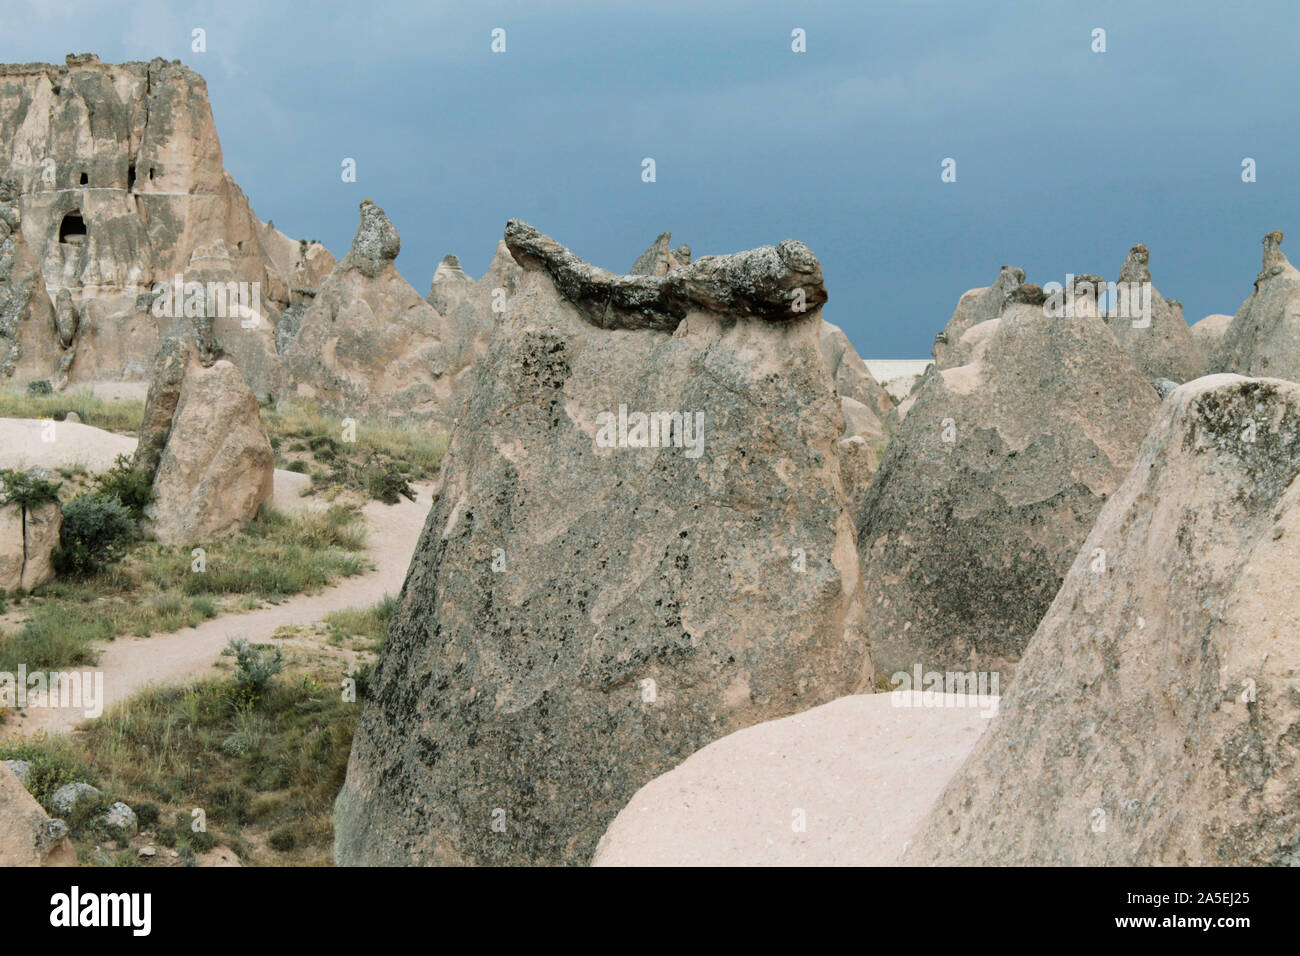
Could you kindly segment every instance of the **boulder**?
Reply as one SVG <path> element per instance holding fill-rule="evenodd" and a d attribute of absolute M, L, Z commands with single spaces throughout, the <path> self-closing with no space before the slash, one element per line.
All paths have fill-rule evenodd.
<path fill-rule="evenodd" d="M 1105 500 L 1125 476 L 1160 403 L 1155 389 L 1135 368 L 1101 319 L 1081 308 L 1074 317 L 1053 317 L 1044 310 L 1045 298 L 1036 285 L 1020 286 L 1000 318 L 989 321 L 971 364 L 930 371 L 899 409 L 903 416 L 858 514 L 859 543 L 875 665 L 884 673 L 950 669 L 999 671 L 1004 686 Z"/>
<path fill-rule="evenodd" d="M 103 817 L 103 823 L 108 828 L 109 832 L 119 838 L 128 838 L 138 833 L 138 822 L 137 817 L 133 810 L 125 803 L 119 801 L 113 803 Z"/>
<path fill-rule="evenodd" d="M 84 782 L 72 782 L 58 788 L 51 797 L 50 804 L 61 816 L 70 816 L 82 805 L 94 803 L 102 797 L 102 792 L 94 786 Z"/>
<path fill-rule="evenodd" d="M 1149 378 L 1185 382 L 1204 374 L 1207 364 L 1205 356 L 1194 338 L 1184 317 L 1181 304 L 1176 300 L 1166 300 L 1151 283 L 1148 248 L 1142 243 L 1132 247 L 1120 271 L 1117 294 L 1121 303 L 1130 305 L 1126 311 L 1112 301 L 1105 317 L 1112 331 L 1135 365 Z M 1144 306 L 1149 303 L 1150 313 L 1146 315 Z"/>
<path fill-rule="evenodd" d="M 170 427 L 153 480 L 154 500 L 146 509 L 146 528 L 165 544 L 180 545 L 206 543 L 240 531 L 271 498 L 275 457 L 260 419 L 258 402 L 235 366 L 224 358 L 207 367 L 193 360 L 185 367 Z"/>
<path fill-rule="evenodd" d="M 0 592 L 20 590 L 29 591 L 50 580 L 55 576 L 52 560 L 54 550 L 59 545 L 62 522 L 61 510 L 57 502 L 50 502 L 33 508 L 24 508 L 17 504 L 0 505 Z"/>
<path fill-rule="evenodd" d="M 1300 701 L 1295 684 L 1300 658 L 1300 481 L 1300 386 L 1290 382 L 1215 374 L 1183 385 L 1166 401 L 1131 470 L 1103 508 L 1024 655 L 1016 679 L 992 724 L 929 814 L 904 859 L 921 864 L 1121 866 L 1300 865 Z"/>
<path fill-rule="evenodd" d="M 340 864 L 526 863 L 585 864 L 606 826 L 639 787 L 713 740 L 742 727 L 811 707 L 871 684 L 851 519 L 839 476 L 840 403 L 820 350 L 821 267 L 808 248 L 792 240 L 737 255 L 705 258 L 665 276 L 615 276 L 594 269 L 527 224 L 511 221 L 505 238 L 526 270 L 500 321 L 444 464 L 445 483 L 420 539 L 362 714 L 335 814 L 335 856 Z M 656 413 L 652 445 L 645 414 Z"/>
<path fill-rule="evenodd" d="M 67 828 L 61 820 L 52 820 L 13 774 L 6 760 L 0 767 L 0 867 L 37 866 L 76 866 L 75 851 L 67 838 Z"/>
<path fill-rule="evenodd" d="M 1281 250 L 1282 232 L 1276 231 L 1264 236 L 1262 268 L 1255 281 L 1254 291 L 1241 306 L 1224 334 L 1220 351 L 1214 364 L 1214 371 L 1233 372 L 1249 376 L 1268 376 L 1300 381 L 1300 271 L 1291 265 Z"/>

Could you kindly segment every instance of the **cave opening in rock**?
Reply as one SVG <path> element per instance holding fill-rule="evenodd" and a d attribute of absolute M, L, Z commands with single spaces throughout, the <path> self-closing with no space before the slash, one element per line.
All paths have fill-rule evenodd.
<path fill-rule="evenodd" d="M 136 179 L 136 165 L 133 163 L 128 166 L 127 187 L 128 192 L 133 191 Z"/>
<path fill-rule="evenodd" d="M 79 184 L 85 186 L 83 185 L 88 185 L 88 174 L 84 172 L 81 172 Z"/>
<path fill-rule="evenodd" d="M 83 217 L 78 209 L 74 209 L 65 215 L 59 227 L 59 242 L 66 244 L 79 244 L 84 243 L 87 237 L 87 230 Z"/>

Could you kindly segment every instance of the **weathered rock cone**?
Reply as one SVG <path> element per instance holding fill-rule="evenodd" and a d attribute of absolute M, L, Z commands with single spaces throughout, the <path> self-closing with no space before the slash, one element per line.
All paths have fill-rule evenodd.
<path fill-rule="evenodd" d="M 1019 286 L 1001 317 L 966 330 L 965 339 L 979 338 L 970 364 L 929 373 L 898 409 L 905 413 L 859 512 L 858 536 L 874 662 L 883 674 L 924 668 L 1011 671 L 1050 602 L 1101 507 L 1131 466 L 1160 401 L 1154 389 L 1132 364 L 1102 320 L 1092 315 L 1058 318 L 1044 313 L 1042 292 L 1036 285 Z"/>
<path fill-rule="evenodd" d="M 368 200 L 360 204 L 361 221 L 349 252 L 321 283 L 312 302 L 301 315 L 295 335 L 281 337 L 283 354 L 299 396 L 315 398 L 325 410 L 343 417 L 410 417 L 451 420 L 472 383 L 470 373 L 485 345 L 491 326 L 490 316 L 475 308 L 459 309 L 460 299 L 445 299 L 450 316 L 445 318 L 400 275 L 394 263 L 401 247 L 398 233 L 381 208 Z"/>
<path fill-rule="evenodd" d="M 1263 238 L 1263 262 L 1252 293 L 1240 307 L 1224 335 L 1220 352 L 1212 366 L 1215 370 L 1253 376 L 1268 376 L 1300 381 L 1300 271 L 1290 264 L 1281 249 L 1283 234 L 1276 230 Z"/>
<path fill-rule="evenodd" d="M 1197 865 L 1296 865 L 1300 860 L 1300 706 L 1295 683 L 1300 656 L 1300 454 L 1300 386 L 1285 381 L 1216 375 L 1183 385 L 1166 401 L 1136 463 L 1104 508 L 1031 642 L 999 714 L 931 812 L 904 860 L 928 864 Z"/>
<path fill-rule="evenodd" d="M 1003 265 L 996 280 L 991 286 L 972 289 L 963 294 L 943 331 L 936 335 L 932 352 L 937 370 L 966 364 L 970 359 L 969 345 L 962 345 L 961 340 L 968 330 L 987 321 L 998 318 L 1014 292 L 1025 283 L 1025 270 L 1009 265 Z"/>
<path fill-rule="evenodd" d="M 1164 379 L 1182 383 L 1204 374 L 1207 366 L 1205 357 L 1199 345 L 1192 335 L 1179 302 L 1165 299 L 1151 283 L 1148 249 L 1143 243 L 1131 247 L 1116 284 L 1122 301 L 1126 290 L 1134 290 L 1144 305 L 1147 301 L 1146 293 L 1137 291 L 1145 284 L 1150 285 L 1149 301 L 1150 315 L 1138 315 L 1133 302 L 1128 310 L 1130 315 L 1117 314 L 1122 311 L 1112 302 L 1107 317 L 1109 326 L 1136 366 L 1150 379 Z"/>
<path fill-rule="evenodd" d="M 871 676 L 852 526 L 839 475 L 837 444 L 842 428 L 838 399 L 820 351 L 818 309 L 790 313 L 796 286 L 812 304 L 826 300 L 817 259 L 797 242 L 697 262 L 664 276 L 618 277 L 599 272 L 523 222 L 511 221 L 506 241 L 526 270 L 500 322 L 447 457 L 443 491 L 425 525 L 355 738 L 346 781 L 336 804 L 336 859 L 341 863 L 586 863 L 604 829 L 638 788 L 712 740 L 753 723 L 804 709 L 868 685 Z M 682 416 L 642 448 L 642 412 Z"/>

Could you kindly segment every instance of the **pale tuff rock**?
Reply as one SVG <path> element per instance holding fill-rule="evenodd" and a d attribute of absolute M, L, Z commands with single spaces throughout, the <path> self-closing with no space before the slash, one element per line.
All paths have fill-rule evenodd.
<path fill-rule="evenodd" d="M 153 289 L 181 275 L 186 282 L 257 283 L 261 293 L 258 326 L 244 329 L 240 314 L 215 317 L 216 329 L 251 386 L 261 395 L 284 388 L 284 372 L 274 347 L 274 323 L 301 283 L 285 272 L 297 264 L 274 247 L 278 241 L 253 213 L 246 198 L 225 171 L 203 79 L 177 62 L 106 64 L 88 55 L 68 58 L 66 65 L 34 64 L 0 66 L 0 165 L 16 182 L 22 234 L 40 273 L 40 293 L 67 291 L 80 322 L 74 341 L 68 345 L 65 326 L 48 321 L 49 305 L 40 306 L 40 340 L 27 347 L 27 361 L 13 373 L 15 381 L 38 379 L 76 382 L 144 379 L 172 318 L 152 315 Z"/>
<path fill-rule="evenodd" d="M 282 339 L 282 353 L 299 395 L 315 399 L 325 411 L 344 417 L 413 418 L 451 422 L 470 388 L 472 373 L 490 332 L 491 317 L 470 294 L 439 300 L 449 314 L 441 314 L 399 274 L 394 262 L 400 248 L 398 233 L 381 208 L 368 200 L 360 204 L 360 224 L 349 252 L 321 283 L 311 304 L 291 319 L 298 327 L 295 333 Z"/>
<path fill-rule="evenodd" d="M 1182 386 L 1166 402 L 1131 471 L 1103 509 L 1031 643 L 997 717 L 929 815 L 905 860 L 923 864 L 1000 865 L 1298 865 L 1300 855 L 1300 702 L 1294 685 L 1300 654 L 1293 637 L 1300 632 L 1300 458 L 1300 386 L 1290 382 L 1215 374 Z"/>
<path fill-rule="evenodd" d="M 932 352 L 936 365 L 940 369 L 966 364 L 969 360 L 969 353 L 959 346 L 963 336 L 972 327 L 986 321 L 998 318 L 1010 298 L 1025 282 L 1025 271 L 1013 266 L 1003 265 L 996 280 L 991 286 L 969 290 L 960 297 L 958 304 L 943 331 L 937 334 Z"/>
<path fill-rule="evenodd" d="M 1160 401 L 1149 381 L 1135 369 L 1103 321 L 1095 317 L 1056 318 L 1044 314 L 1041 290 L 1022 286 L 998 319 L 989 320 L 974 361 L 967 365 L 929 372 L 898 410 L 904 415 L 858 514 L 859 544 L 875 664 L 883 674 L 910 670 L 915 666 L 1002 671 L 1005 684 L 1101 507 L 1129 469 Z"/>
<path fill-rule="evenodd" d="M 587 863 L 607 825 L 639 787 L 719 736 L 868 687 L 871 679 L 852 524 L 840 478 L 837 448 L 842 431 L 840 402 L 820 351 L 818 311 L 790 317 L 778 306 L 796 274 L 813 290 L 818 263 L 789 244 L 696 264 L 664 278 L 602 276 L 553 241 L 513 221 L 506 233 L 526 269 L 499 323 L 444 465 L 445 485 L 424 528 L 355 738 L 347 778 L 336 805 L 336 859 L 341 863 Z M 742 304 L 731 314 L 689 309 L 672 334 L 647 328 L 643 317 L 699 301 Z M 588 318 L 593 300 L 567 298 L 556 282 L 576 294 L 656 304 L 595 323 Z M 679 414 L 682 424 L 640 445 L 646 413 Z M 674 275 L 688 280 L 664 292 Z"/>
<path fill-rule="evenodd" d="M 60 351 L 55 325 L 55 315 L 35 256 L 24 239 L 21 227 L 22 216 L 17 182 L 0 177 L 0 382 L 10 378 L 25 382 L 40 378 L 54 379 Z"/>
<path fill-rule="evenodd" d="M 1220 351 L 1212 364 L 1215 370 L 1254 376 L 1271 376 L 1300 382 L 1300 272 L 1291 265 L 1281 250 L 1282 233 L 1276 231 L 1264 236 L 1262 268 L 1255 282 L 1255 290 L 1240 307 L 1223 337 Z"/>
<path fill-rule="evenodd" d="M 134 470 L 152 478 L 156 473 L 170 435 L 186 372 L 191 363 L 197 362 L 195 347 L 185 337 L 175 336 L 164 340 L 154 357 L 152 374 L 138 441 L 132 464 Z"/>
<path fill-rule="evenodd" d="M 474 284 L 474 280 L 464 271 L 457 256 L 449 254 L 442 259 L 435 271 L 426 301 L 443 315 L 447 315 L 467 297 Z"/>
<path fill-rule="evenodd" d="M 1206 358 L 1188 326 L 1179 301 L 1165 299 L 1151 283 L 1148 249 L 1143 243 L 1132 247 L 1121 269 L 1117 287 L 1139 289 L 1145 284 L 1150 285 L 1150 316 L 1109 314 L 1106 322 L 1139 370 L 1151 378 L 1168 379 L 1181 383 L 1203 375 L 1207 366 Z M 1135 312 L 1138 302 L 1132 301 L 1128 311 Z M 1146 293 L 1141 292 L 1140 301 L 1146 303 Z M 1112 305 L 1111 313 L 1120 311 Z"/>
<path fill-rule="evenodd" d="M 271 498 L 275 458 L 260 419 L 257 401 L 234 365 L 223 359 L 206 367 L 194 360 L 185 365 L 169 433 L 158 463 L 153 483 L 155 499 L 146 510 L 146 528 L 165 544 L 180 545 L 209 543 L 241 530 Z M 159 387 L 155 422 L 170 399 L 170 383 Z M 161 368 L 169 375 L 174 366 L 167 362 Z M 141 452 L 146 447 L 142 431 Z M 151 409 L 146 407 L 146 425 Z"/>
<path fill-rule="evenodd" d="M 819 343 L 824 358 L 840 395 L 854 400 L 867 407 L 881 423 L 895 404 L 873 376 L 841 328 L 823 319 Z M 847 434 L 863 434 L 854 431 Z"/>
<path fill-rule="evenodd" d="M 844 427 L 839 446 L 841 473 L 851 510 L 855 513 L 879 465 L 880 455 L 886 440 L 886 421 L 893 409 L 893 403 L 871 374 L 866 365 L 840 328 L 824 320 L 820 325 L 819 348 L 840 396 Z"/>
<path fill-rule="evenodd" d="M 1222 349 L 1223 340 L 1234 316 L 1221 314 L 1212 314 L 1201 319 L 1190 327 L 1192 336 L 1206 358 L 1208 367 L 1214 368 Z"/>
<path fill-rule="evenodd" d="M 16 778 L 9 766 L 0 764 L 0 867 L 53 866 L 76 866 L 75 851 L 67 838 L 68 829 L 61 820 L 52 820 Z"/>
<path fill-rule="evenodd" d="M 689 265 L 691 261 L 691 253 L 690 246 L 684 243 L 679 245 L 675 250 L 670 248 L 671 235 L 668 231 L 658 236 L 654 243 L 638 258 L 629 271 L 629 275 L 647 275 L 660 277 L 665 276 L 674 269 Z"/>
<path fill-rule="evenodd" d="M 619 276 L 582 261 L 562 245 L 517 218 L 506 225 L 505 241 L 515 259 L 526 269 L 544 269 L 564 297 L 575 305 L 589 322 L 604 329 L 653 329 L 672 332 L 692 309 L 725 315 L 754 316 L 776 322 L 796 320 L 818 310 L 827 300 L 820 264 L 807 246 L 795 240 L 727 256 L 705 256 L 664 276 Z"/>

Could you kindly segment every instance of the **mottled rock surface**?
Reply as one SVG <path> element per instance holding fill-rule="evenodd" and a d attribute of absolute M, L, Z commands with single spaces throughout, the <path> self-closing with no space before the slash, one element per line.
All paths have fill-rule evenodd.
<path fill-rule="evenodd" d="M 607 825 L 638 788 L 714 739 L 751 724 L 808 708 L 869 685 L 871 676 L 851 522 L 836 457 L 842 425 L 838 396 L 821 354 L 819 313 L 776 313 L 789 288 L 804 283 L 810 301 L 824 300 L 817 260 L 799 243 L 700 262 L 662 278 L 603 276 L 536 231 L 512 221 L 506 237 L 527 268 L 500 322 L 445 463 L 445 485 L 423 531 L 355 738 L 347 778 L 336 805 L 336 859 L 342 863 L 587 863 Z M 691 445 L 604 447 L 597 437 L 614 437 L 620 405 L 626 413 L 681 412 L 691 424 Z M 606 311 L 612 288 L 644 291 L 647 311 Z M 686 312 L 670 331 L 641 320 L 679 306 Z M 708 286 L 707 296 L 682 284 L 663 289 L 683 273 Z M 689 303 L 736 304 L 736 312 L 713 312 Z"/>
<path fill-rule="evenodd" d="M 1222 350 L 1223 339 L 1233 319 L 1232 315 L 1211 314 L 1196 322 L 1190 327 L 1193 339 L 1200 348 L 1207 361 L 1207 368 L 1213 369 L 1218 367 L 1219 357 Z"/>
<path fill-rule="evenodd" d="M 1300 386 L 1285 381 L 1216 375 L 1185 384 L 1166 402 L 1126 480 L 1107 502 L 1031 642 L 996 719 L 928 816 L 904 861 L 964 865 L 1297 865 L 1300 861 L 1300 705 L 1295 685 L 1300 659 L 1300 470 Z"/>
<path fill-rule="evenodd" d="M 43 378 L 52 381 L 57 375 L 61 350 L 54 310 L 46 291 L 38 260 L 23 236 L 19 187 L 15 181 L 0 178 L 0 383 L 10 380 L 25 382 Z"/>
<path fill-rule="evenodd" d="M 859 543 L 875 665 L 884 674 L 924 667 L 1002 671 L 1004 685 L 1105 500 L 1127 473 L 1160 403 L 1153 386 L 1133 366 L 1103 321 L 1096 317 L 1056 318 L 1044 314 L 1039 293 L 1023 295 L 1029 302 L 1009 304 L 1001 317 L 983 323 L 987 332 L 971 364 L 930 372 L 898 410 L 906 414 L 886 449 L 881 468 L 858 513 Z"/>
<path fill-rule="evenodd" d="M 1214 363 L 1214 370 L 1252 376 L 1268 376 L 1300 381 L 1300 271 L 1290 264 L 1281 249 L 1283 234 L 1276 230 L 1263 238 L 1262 268 L 1255 281 L 1254 291 L 1241 306 L 1224 334 L 1220 350 Z"/>

